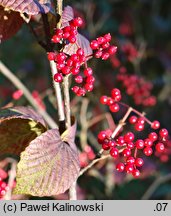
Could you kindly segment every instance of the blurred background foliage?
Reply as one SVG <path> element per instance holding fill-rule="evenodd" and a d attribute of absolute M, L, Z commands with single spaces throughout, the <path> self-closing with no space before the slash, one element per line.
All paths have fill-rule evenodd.
<path fill-rule="evenodd" d="M 100 95 L 104 94 L 108 94 L 113 87 L 119 87 L 122 92 L 124 102 L 136 108 L 140 111 L 146 112 L 150 120 L 156 119 L 160 121 L 162 126 L 171 131 L 171 36 L 171 1 L 166 0 L 92 0 L 68 1 L 64 1 L 65 6 L 70 4 L 74 9 L 76 14 L 85 18 L 85 25 L 81 32 L 89 39 L 93 39 L 103 34 L 110 32 L 114 38 L 112 43 L 117 44 L 118 48 L 117 58 L 120 65 L 126 68 L 129 75 L 134 74 L 145 79 L 153 84 L 152 94 L 156 96 L 157 104 L 151 107 L 139 105 L 135 105 L 134 101 L 131 96 L 127 95 L 125 89 L 116 78 L 119 72 L 119 67 L 115 66 L 109 61 L 103 62 L 96 60 L 91 61 L 91 65 L 94 69 L 96 80 L 96 84 L 95 91 L 88 94 L 84 100 L 76 98 L 71 94 L 72 104 L 72 112 L 77 116 L 78 122 L 77 143 L 82 151 L 80 132 L 82 131 L 81 107 L 88 103 L 86 112 L 86 117 L 90 120 L 95 116 L 107 111 L 104 107 L 100 106 L 98 100 Z M 128 176 L 114 172 L 114 164 L 112 159 L 101 162 L 89 171 L 79 178 L 78 184 L 79 186 L 78 190 L 80 199 L 141 199 L 144 194 L 152 183 L 160 178 L 171 173 L 171 165 L 170 154 L 165 162 L 155 157 L 146 159 L 141 178 L 135 180 Z M 40 47 L 26 24 L 24 24 L 20 31 L 12 38 L 0 44 L 0 58 L 32 92 L 37 91 L 42 98 L 48 111 L 56 120 L 55 101 L 52 85 L 49 65 L 44 50 Z M 28 105 L 27 100 L 23 97 L 18 100 L 14 100 L 13 95 L 16 89 L 4 76 L 0 74 L 0 106 L 2 107 L 9 103 L 16 105 Z M 87 135 L 88 139 L 87 144 L 91 146 L 96 153 L 99 147 L 95 138 L 99 130 L 108 127 L 105 119 L 88 130 Z M 151 194 L 150 199 L 171 199 L 171 179 L 156 187 L 155 192 Z M 127 55 L 122 50 L 124 44 L 132 44 L 134 51 L 132 54 L 133 60 L 129 60 Z M 120 113 L 112 117 L 116 123 L 122 115 L 122 109 Z M 141 51 L 143 47 L 143 57 L 137 58 L 136 53 Z M 58 199 L 66 199 L 64 195 L 53 198 Z M 29 199 L 35 199 L 34 197 Z"/>

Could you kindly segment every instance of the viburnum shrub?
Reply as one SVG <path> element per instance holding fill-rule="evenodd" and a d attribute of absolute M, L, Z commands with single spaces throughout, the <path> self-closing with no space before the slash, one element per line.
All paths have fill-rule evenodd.
<path fill-rule="evenodd" d="M 167 129 L 160 127 L 160 123 L 156 120 L 152 121 L 136 109 L 124 103 L 124 99 L 122 99 L 122 91 L 114 85 L 110 95 L 101 95 L 99 98 L 99 105 L 103 105 L 112 118 L 118 113 L 123 115 L 115 126 L 111 128 L 105 128 L 99 132 L 94 143 L 99 143 L 100 147 L 100 152 L 96 155 L 96 148 L 89 145 L 84 139 L 84 145 L 81 150 L 75 143 L 75 137 L 77 132 L 77 119 L 72 115 L 71 110 L 70 96 L 72 93 L 82 101 L 96 88 L 95 84 L 97 78 L 91 62 L 96 61 L 103 61 L 111 60 L 113 67 L 119 67 L 118 81 L 122 82 L 128 95 L 133 95 L 134 100 L 137 105 L 142 104 L 145 106 L 154 106 L 156 102 L 155 97 L 150 96 L 152 87 L 149 83 L 146 83 L 144 79 L 134 75 L 130 75 L 126 74 L 126 69 L 122 65 L 116 54 L 119 49 L 112 38 L 111 33 L 107 33 L 99 36 L 90 41 L 80 34 L 79 30 L 86 22 L 80 17 L 75 17 L 73 9 L 69 6 L 65 7 L 62 11 L 62 0 L 57 1 L 57 10 L 54 16 L 55 6 L 51 2 L 41 3 L 37 0 L 33 1 L 0 1 L 0 12 L 5 16 L 9 16 L 12 24 L 12 16 L 16 16 L 15 23 L 18 19 L 18 25 L 13 32 L 8 33 L 9 25 L 5 32 L 3 24 L 0 28 L 1 40 L 3 41 L 13 35 L 21 26 L 24 21 L 28 22 L 31 30 L 38 42 L 46 51 L 51 70 L 52 80 L 55 92 L 56 102 L 56 106 L 58 114 L 58 125 L 48 113 L 45 105 L 41 98 L 41 94 L 36 90 L 31 93 L 13 74 L 9 76 L 10 72 L 1 62 L 1 71 L 20 89 L 13 93 L 12 98 L 16 101 L 20 100 L 22 96 L 26 97 L 34 108 L 21 106 L 2 108 L 0 114 L 0 124 L 1 154 L 9 153 L 21 157 L 17 166 L 16 179 L 16 186 L 13 192 L 16 194 L 26 194 L 36 196 L 54 196 L 63 193 L 69 189 L 69 199 L 76 199 L 76 180 L 97 162 L 110 157 L 114 158 L 114 162 L 117 171 L 131 174 L 135 178 L 140 177 L 141 169 L 145 162 L 144 156 L 149 157 L 155 153 L 158 157 L 165 151 L 165 147 L 169 137 Z M 42 15 L 41 20 L 43 24 L 45 36 L 45 41 L 40 38 L 32 24 L 36 18 L 37 13 Z M 130 45 L 125 46 L 120 50 L 128 56 L 129 61 L 133 61 L 137 56 L 136 50 Z M 4 196 L 7 190 L 12 190 L 13 186 L 8 187 L 6 176 L 0 179 L 0 197 Z M 84 128 L 83 132 L 89 129 L 87 124 L 80 126 Z M 49 20 L 48 13 L 51 13 L 52 24 Z M 80 140 L 85 138 L 85 134 L 80 134 Z M 12 181 L 15 182 L 15 176 L 13 175 Z M 146 132 L 142 136 L 142 131 Z M 86 108 L 83 106 L 82 111 Z"/>

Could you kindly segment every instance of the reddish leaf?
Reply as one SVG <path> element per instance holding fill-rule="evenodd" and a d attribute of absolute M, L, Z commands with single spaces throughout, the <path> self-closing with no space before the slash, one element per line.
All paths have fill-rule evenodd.
<path fill-rule="evenodd" d="M 32 15 L 34 15 L 40 13 L 48 13 L 50 11 L 51 1 L 49 0 L 14 0 L 0 0 L 0 5 L 1 5 L 5 8 L 9 10 L 11 10 L 22 13 L 26 13 Z"/>
<path fill-rule="evenodd" d="M 76 52 L 78 48 L 82 48 L 84 50 L 85 56 L 86 56 L 92 55 L 92 50 L 90 46 L 90 43 L 83 35 L 79 34 L 77 35 L 77 39 L 76 43 L 72 44 L 71 43 L 65 46 L 65 47 L 63 51 L 65 53 L 69 55 L 71 55 L 75 53 L 76 53 Z"/>
<path fill-rule="evenodd" d="M 4 9 L 1 5 L 0 7 L 0 42 L 9 38 L 16 34 L 21 27 L 23 23 L 23 19 L 21 18 L 19 13 L 17 12 L 8 11 L 4 11 Z"/>
<path fill-rule="evenodd" d="M 33 110 L 34 109 L 23 107 L 13 107 L 15 108 L 2 109 L 0 112 L 0 154 L 13 154 L 20 155 L 20 154 L 31 141 L 41 134 L 47 130 L 47 126 L 45 122 L 42 117 Z"/>
<path fill-rule="evenodd" d="M 61 137 L 57 129 L 49 130 L 38 137 L 30 143 L 30 144 L 21 155 L 21 159 L 18 164 L 17 175 L 17 183 L 16 187 L 14 191 L 15 194 L 29 194 L 35 196 L 50 196 L 59 194 L 64 192 L 75 182 L 78 177 L 80 168 L 78 154 L 74 142 L 75 134 L 75 130 L 76 126 L 75 125 L 68 130 Z"/>
<path fill-rule="evenodd" d="M 72 8 L 73 7 L 67 6 L 66 6 L 63 11 L 62 16 L 62 27 L 64 27 L 68 25 L 69 23 L 68 22 L 74 18 L 74 12 Z"/>

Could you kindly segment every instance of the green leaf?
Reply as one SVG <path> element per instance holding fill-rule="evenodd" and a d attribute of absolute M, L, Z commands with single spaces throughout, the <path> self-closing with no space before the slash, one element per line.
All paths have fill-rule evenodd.
<path fill-rule="evenodd" d="M 47 126 L 45 122 L 42 117 L 31 108 L 23 107 L 12 107 L 14 108 L 2 109 L 0 111 L 0 155 L 7 154 L 11 154 L 20 155 L 20 154 L 32 140 L 47 130 Z"/>
<path fill-rule="evenodd" d="M 29 194 L 35 196 L 50 196 L 59 194 L 64 192 L 75 182 L 78 177 L 80 168 L 79 161 L 78 153 L 74 142 L 75 136 L 76 125 L 75 124 L 70 128 L 61 136 L 60 135 L 58 130 L 56 129 L 49 130 L 41 135 L 31 142 L 29 146 L 21 154 L 21 159 L 18 164 L 17 171 L 17 176 L 16 180 L 17 182 L 16 187 L 14 191 L 15 194 Z"/>

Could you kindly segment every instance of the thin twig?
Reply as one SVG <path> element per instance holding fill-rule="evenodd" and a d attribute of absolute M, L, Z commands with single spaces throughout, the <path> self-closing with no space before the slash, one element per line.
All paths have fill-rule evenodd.
<path fill-rule="evenodd" d="M 61 122 L 65 120 L 65 116 L 63 107 L 63 103 L 61 89 L 60 83 L 54 81 L 54 78 L 53 80 L 53 84 L 55 91 L 57 103 L 58 113 L 58 118 L 60 122 L 61 120 Z M 56 73 L 58 73 L 56 66 L 56 63 L 54 61 L 50 61 L 50 65 L 52 74 L 52 79 Z"/>
<path fill-rule="evenodd" d="M 150 199 L 150 198 L 158 187 L 162 184 L 166 182 L 171 180 L 171 173 L 168 174 L 164 176 L 159 177 L 152 183 L 148 189 L 144 194 L 141 199 L 143 200 L 147 200 Z"/>
<path fill-rule="evenodd" d="M 35 100 L 32 96 L 32 95 L 25 85 L 13 74 L 15 73 L 12 73 L 0 60 L 0 69 L 1 73 L 13 83 L 16 88 L 21 89 L 24 95 L 30 103 L 44 118 L 48 124 L 50 128 L 57 128 L 57 124 L 55 122 L 47 112 L 39 107 L 38 106 Z"/>
<path fill-rule="evenodd" d="M 66 128 L 68 129 L 71 125 L 71 114 L 70 105 L 70 101 L 69 86 L 69 75 L 68 75 L 64 77 L 63 85 L 64 89 L 64 103 L 65 107 L 66 123 Z"/>

